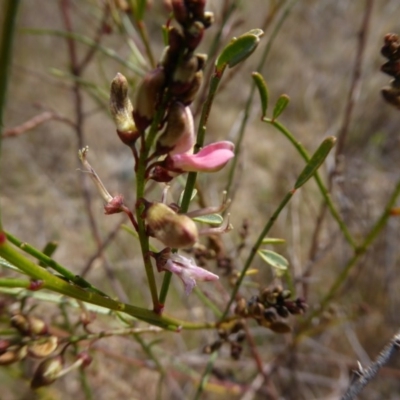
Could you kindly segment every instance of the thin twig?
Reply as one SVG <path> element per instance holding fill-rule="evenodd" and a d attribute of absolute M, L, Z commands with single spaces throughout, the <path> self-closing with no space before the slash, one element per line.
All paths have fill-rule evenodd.
<path fill-rule="evenodd" d="M 14 137 L 20 135 L 29 131 L 49 121 L 54 120 L 66 123 L 75 129 L 76 127 L 75 123 L 69 119 L 60 115 L 55 112 L 51 111 L 44 111 L 21 124 L 13 128 L 5 130 L 3 134 L 3 138 Z"/>
<path fill-rule="evenodd" d="M 359 377 L 354 381 L 352 382 L 346 392 L 342 397 L 341 400 L 351 400 L 356 398 L 356 397 L 363 389 L 369 382 L 375 378 L 379 371 L 384 365 L 388 363 L 391 358 L 400 347 L 400 329 L 393 337 L 390 342 L 381 352 L 374 362 L 366 369 L 357 370 L 356 373 Z"/>

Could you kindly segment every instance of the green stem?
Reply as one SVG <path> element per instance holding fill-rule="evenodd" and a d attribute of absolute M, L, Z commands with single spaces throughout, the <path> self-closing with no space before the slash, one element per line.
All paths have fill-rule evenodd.
<path fill-rule="evenodd" d="M 0 53 L 0 89 L 0 154 L 1 156 L 2 138 L 3 122 L 7 93 L 7 87 L 10 67 L 12 60 L 12 52 L 16 18 L 20 1 L 18 0 L 6 0 L 3 7 L 3 22 Z M 0 232 L 2 230 L 1 209 L 0 210 Z"/>
<path fill-rule="evenodd" d="M 32 246 L 26 243 L 22 242 L 18 239 L 9 233 L 5 232 L 7 239 L 13 244 L 22 250 L 31 255 L 39 261 L 41 266 L 43 265 L 51 268 L 67 279 L 75 284 L 80 287 L 94 291 L 103 296 L 108 296 L 90 284 L 84 279 L 76 275 L 40 251 Z"/>
<path fill-rule="evenodd" d="M 0 287 L 15 288 L 21 288 L 28 289 L 31 285 L 31 281 L 24 279 L 7 278 L 4 278 L 0 279 Z"/>
<path fill-rule="evenodd" d="M 146 180 L 145 176 L 149 154 L 158 132 L 159 125 L 164 115 L 169 98 L 169 94 L 166 93 L 160 106 L 155 115 L 147 137 L 140 152 L 136 173 L 136 199 L 144 198 Z M 150 248 L 149 245 L 149 238 L 146 232 L 145 222 L 141 216 L 144 207 L 136 207 L 136 216 L 138 224 L 138 232 L 145 269 L 152 297 L 154 311 L 159 313 L 162 311 L 164 302 L 159 300 L 153 267 L 149 255 Z"/>
<path fill-rule="evenodd" d="M 372 242 L 375 240 L 386 224 L 391 214 L 391 210 L 394 206 L 396 201 L 400 194 L 400 180 L 399 180 L 394 190 L 387 203 L 383 212 L 366 237 L 361 245 L 356 250 L 332 285 L 325 296 L 321 301 L 318 309 L 309 314 L 302 325 L 302 335 L 313 319 L 321 314 L 326 308 L 337 293 L 340 288 L 346 280 L 350 272 L 361 256 L 365 254 Z"/>
<path fill-rule="evenodd" d="M 321 177 L 317 171 L 314 175 L 315 180 L 322 195 L 332 215 L 336 221 L 345 238 L 355 251 L 357 249 L 357 245 L 343 220 L 342 220 L 338 211 L 334 205 L 328 190 L 323 183 Z M 308 162 L 310 158 L 309 154 L 300 142 L 298 142 L 288 129 L 278 122 L 265 118 L 264 117 L 263 121 L 272 125 L 284 135 L 293 145 L 305 161 Z"/>
<path fill-rule="evenodd" d="M 246 275 L 247 271 L 251 265 L 256 254 L 259 248 L 262 244 L 264 237 L 266 237 L 279 215 L 280 213 L 290 200 L 295 192 L 294 189 L 286 194 L 284 198 L 281 202 L 278 207 L 265 226 L 251 250 L 239 277 L 233 289 L 230 299 L 222 316 L 221 321 L 227 317 L 230 308 L 235 299 L 241 285 Z"/>
<path fill-rule="evenodd" d="M 0 232 L 0 256 L 17 267 L 24 273 L 30 276 L 41 283 L 40 289 L 47 289 L 88 303 L 97 305 L 111 310 L 123 312 L 129 315 L 147 322 L 153 325 L 159 326 L 163 328 L 176 331 L 182 329 L 211 329 L 215 327 L 215 323 L 193 323 L 179 320 L 165 315 L 161 316 L 153 311 L 116 301 L 110 298 L 104 297 L 94 292 L 89 292 L 79 287 L 72 285 L 64 280 L 52 274 L 25 257 L 14 249 L 6 240 L 4 234 Z M 21 287 L 26 289 L 27 285 L 26 281 L 21 282 Z M 13 287 L 17 286 L 15 280 Z"/>

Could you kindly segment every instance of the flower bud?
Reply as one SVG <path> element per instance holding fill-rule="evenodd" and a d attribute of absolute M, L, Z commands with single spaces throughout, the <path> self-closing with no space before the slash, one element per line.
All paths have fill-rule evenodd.
<path fill-rule="evenodd" d="M 48 336 L 50 337 L 42 338 L 38 339 L 28 344 L 28 350 L 29 354 L 33 357 L 39 358 L 43 358 L 48 356 L 54 352 L 57 348 L 58 344 L 58 338 L 55 336 Z"/>
<path fill-rule="evenodd" d="M 200 70 L 195 74 L 193 79 L 188 88 L 183 93 L 178 96 L 179 100 L 186 106 L 190 105 L 194 100 L 196 95 L 198 92 L 202 84 L 203 80 L 203 72 L 204 71 Z"/>
<path fill-rule="evenodd" d="M 62 370 L 63 366 L 63 360 L 61 356 L 54 356 L 56 357 L 49 358 L 40 363 L 35 372 L 33 378 L 31 382 L 31 388 L 34 389 L 44 386 L 50 385 L 52 383 L 58 378 Z"/>
<path fill-rule="evenodd" d="M 192 247 L 198 239 L 198 232 L 197 227 L 193 220 L 187 216 L 178 214 L 171 209 L 166 205 L 162 203 L 150 203 L 146 202 L 146 208 L 143 216 L 147 224 L 149 230 L 149 234 L 157 239 L 167 246 L 173 248 L 181 248 Z M 141 200 L 145 202 L 144 199 Z"/>
<path fill-rule="evenodd" d="M 186 24 L 189 18 L 189 13 L 185 4 L 185 0 L 173 0 L 171 1 L 173 12 L 174 17 L 179 24 L 184 25 Z"/>
<path fill-rule="evenodd" d="M 133 118 L 133 107 L 128 96 L 128 83 L 125 77 L 118 72 L 111 84 L 110 99 L 110 111 L 116 125 L 118 133 L 125 144 L 129 144 L 137 138 L 138 136 L 137 130 Z"/>
<path fill-rule="evenodd" d="M 171 106 L 168 114 L 167 125 L 165 130 L 158 140 L 157 146 L 160 153 L 179 154 L 189 151 L 193 147 L 195 139 L 193 117 L 190 109 L 179 102 L 175 102 Z"/>
<path fill-rule="evenodd" d="M 201 41 L 203 37 L 204 31 L 205 28 L 203 23 L 199 21 L 195 21 L 184 33 L 185 33 L 185 41 L 187 46 L 189 50 L 193 50 L 197 48 Z"/>
<path fill-rule="evenodd" d="M 207 28 L 211 26 L 214 22 L 215 20 L 214 15 L 212 12 L 208 12 L 208 11 L 203 14 L 203 18 L 201 20 L 204 25 L 205 28 Z"/>
<path fill-rule="evenodd" d="M 194 77 L 195 73 L 200 69 L 200 61 L 204 64 L 203 60 L 195 56 L 191 55 L 180 63 L 176 69 L 173 76 L 173 81 L 181 83 L 187 83 L 191 82 Z"/>
<path fill-rule="evenodd" d="M 161 96 L 163 87 L 165 82 L 165 73 L 163 67 L 159 67 L 146 74 L 146 75 L 139 85 L 137 90 L 133 115 L 136 125 L 142 132 L 150 125 L 156 109 L 157 104 Z"/>
<path fill-rule="evenodd" d="M 195 19 L 200 19 L 203 17 L 205 8 L 206 1 L 204 0 L 190 0 L 186 1 L 187 8 L 192 12 Z"/>

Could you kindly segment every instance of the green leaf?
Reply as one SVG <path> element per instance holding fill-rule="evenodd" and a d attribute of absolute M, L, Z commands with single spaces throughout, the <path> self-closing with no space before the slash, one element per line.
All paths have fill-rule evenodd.
<path fill-rule="evenodd" d="M 205 223 L 209 225 L 215 225 L 217 226 L 222 224 L 223 222 L 223 218 L 221 215 L 217 214 L 212 214 L 208 215 L 196 217 L 195 217 L 192 219 L 198 222 Z"/>
<path fill-rule="evenodd" d="M 280 271 L 284 271 L 287 270 L 289 264 L 287 260 L 282 256 L 279 254 L 270 250 L 262 249 L 257 251 L 259 252 L 258 253 L 263 260 L 271 266 L 276 269 Z"/>
<path fill-rule="evenodd" d="M 224 48 L 219 56 L 216 61 L 215 65 L 217 72 L 221 73 L 227 65 L 231 68 L 248 58 L 255 50 L 257 47 L 261 36 L 265 33 L 259 29 L 254 29 L 244 34 L 237 38 L 233 38 L 229 44 Z"/>
<path fill-rule="evenodd" d="M 262 244 L 282 244 L 286 243 L 285 239 L 275 238 L 265 238 L 262 240 Z"/>
<path fill-rule="evenodd" d="M 331 150 L 334 146 L 336 142 L 336 137 L 330 136 L 325 139 L 318 148 L 309 161 L 298 178 L 295 184 L 294 188 L 297 189 L 306 183 L 314 174 L 325 160 Z"/>
<path fill-rule="evenodd" d="M 252 75 L 253 80 L 257 87 L 260 95 L 261 104 L 262 112 L 262 117 L 263 119 L 266 115 L 267 110 L 268 106 L 268 101 L 269 97 L 268 90 L 266 83 L 263 77 L 260 73 L 256 72 L 253 72 Z"/>
<path fill-rule="evenodd" d="M 278 98 L 273 111 L 273 115 L 272 120 L 276 120 L 282 113 L 285 109 L 289 103 L 290 99 L 288 95 L 284 94 Z"/>

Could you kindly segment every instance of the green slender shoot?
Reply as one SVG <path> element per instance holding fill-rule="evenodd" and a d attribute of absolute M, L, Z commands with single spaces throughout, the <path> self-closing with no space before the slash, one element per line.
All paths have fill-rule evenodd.
<path fill-rule="evenodd" d="M 330 195 L 328 190 L 324 184 L 317 170 L 314 175 L 317 185 L 329 209 L 331 214 L 336 221 L 340 229 L 347 241 L 352 247 L 353 249 L 357 249 L 357 245 L 346 225 L 342 219 L 338 211 L 333 203 Z M 308 153 L 302 144 L 296 140 L 292 133 L 283 125 L 277 121 L 273 121 L 267 118 L 264 118 L 263 121 L 272 125 L 276 129 L 284 135 L 292 144 L 298 152 L 307 163 L 310 161 L 310 157 Z"/>
<path fill-rule="evenodd" d="M 88 282 L 83 278 L 76 275 L 72 272 L 55 261 L 48 256 L 32 246 L 26 243 L 22 242 L 8 232 L 5 232 L 6 237 L 10 242 L 22 250 L 34 257 L 39 261 L 39 265 L 43 267 L 48 267 L 59 273 L 62 276 L 79 287 L 93 291 L 103 296 L 107 296 L 106 294 L 94 287 Z"/>

